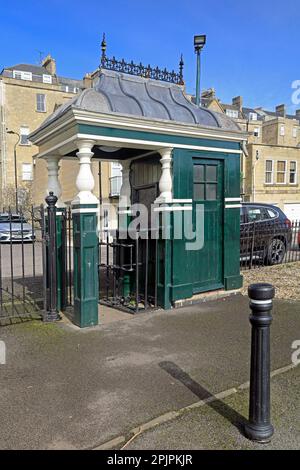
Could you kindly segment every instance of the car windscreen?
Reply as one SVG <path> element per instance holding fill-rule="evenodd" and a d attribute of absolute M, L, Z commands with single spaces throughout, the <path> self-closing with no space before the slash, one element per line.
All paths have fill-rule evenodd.
<path fill-rule="evenodd" d="M 25 219 L 18 216 L 11 216 L 13 217 L 5 216 L 0 216 L 0 224 L 3 223 L 3 224 L 5 223 L 6 224 L 11 222 L 12 223 L 26 223 L 26 221 Z"/>

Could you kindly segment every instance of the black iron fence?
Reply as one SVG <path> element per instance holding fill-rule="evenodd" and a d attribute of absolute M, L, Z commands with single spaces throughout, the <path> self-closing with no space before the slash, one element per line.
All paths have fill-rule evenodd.
<path fill-rule="evenodd" d="M 45 263 L 45 223 L 44 210 L 43 206 L 35 208 L 33 206 L 28 209 L 19 208 L 18 214 L 10 209 L 3 209 L 0 215 L 0 324 L 5 324 L 14 322 L 20 319 L 39 318 L 45 306 L 45 290 L 46 288 L 45 279 L 43 275 Z"/>
<path fill-rule="evenodd" d="M 156 261 L 157 253 L 157 239 L 153 240 L 148 237 L 143 236 L 142 232 L 136 232 L 135 237 L 130 239 L 122 240 L 119 238 L 118 233 L 113 235 L 110 231 L 106 230 L 99 238 L 99 302 L 131 313 L 135 313 L 150 309 L 157 308 L 157 265 Z"/>
<path fill-rule="evenodd" d="M 281 223 L 277 222 L 272 224 L 256 221 L 258 222 L 247 223 L 241 225 L 240 256 L 240 263 L 241 269 L 251 269 L 257 267 L 291 262 L 300 261 L 300 221 L 287 222 Z"/>

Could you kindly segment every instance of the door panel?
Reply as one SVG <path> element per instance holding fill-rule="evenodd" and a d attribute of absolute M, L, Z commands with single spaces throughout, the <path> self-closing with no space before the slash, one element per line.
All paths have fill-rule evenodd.
<path fill-rule="evenodd" d="M 206 160 L 194 158 L 193 161 L 193 228 L 195 231 L 196 215 L 196 205 L 201 203 L 204 207 L 204 243 L 201 249 L 193 252 L 193 293 L 210 290 L 223 287 L 223 162 L 219 160 Z"/>

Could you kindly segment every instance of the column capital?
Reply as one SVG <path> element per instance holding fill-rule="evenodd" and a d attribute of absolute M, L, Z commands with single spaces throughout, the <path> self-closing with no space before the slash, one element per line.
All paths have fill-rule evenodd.
<path fill-rule="evenodd" d="M 166 147 L 168 148 L 162 148 L 159 150 L 158 151 L 161 156 L 163 159 L 170 158 L 172 159 L 172 154 L 173 148 Z"/>
<path fill-rule="evenodd" d="M 54 195 L 58 198 L 56 205 L 59 208 L 63 208 L 67 205 L 61 200 L 62 190 L 61 185 L 59 179 L 59 172 L 60 168 L 59 163 L 62 157 L 61 155 L 54 154 L 46 157 L 45 160 L 47 165 L 48 175 L 47 195 L 52 191 Z"/>
<path fill-rule="evenodd" d="M 96 142 L 97 141 L 95 141 L 91 139 L 78 139 L 76 142 L 77 147 L 79 151 L 76 153 L 91 153 L 92 149 Z"/>

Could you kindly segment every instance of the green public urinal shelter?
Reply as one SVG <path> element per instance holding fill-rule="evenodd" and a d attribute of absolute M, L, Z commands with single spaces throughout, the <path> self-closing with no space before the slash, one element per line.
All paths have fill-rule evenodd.
<path fill-rule="evenodd" d="M 72 203 L 73 222 L 74 278 L 74 323 L 82 327 L 98 324 L 98 304 L 99 300 L 97 215 L 99 211 L 99 201 L 93 193 L 94 181 L 90 166 L 93 160 L 115 160 L 123 165 L 123 179 L 121 191 L 122 220 L 125 225 L 131 223 L 131 203 L 142 203 L 149 208 L 153 203 L 159 216 L 159 237 L 154 263 L 154 270 L 148 273 L 157 297 L 158 306 L 167 309 L 200 293 L 217 290 L 231 290 L 241 288 L 242 282 L 239 266 L 240 232 L 240 155 L 247 136 L 230 117 L 194 105 L 185 94 L 182 79 L 182 67 L 180 74 L 165 72 L 159 74 L 156 69 L 145 69 L 147 77 L 132 75 L 135 71 L 125 67 L 123 62 L 110 61 L 103 53 L 101 67 L 94 75 L 92 88 L 86 89 L 55 111 L 30 137 L 31 141 L 39 147 L 39 157 L 48 161 L 49 177 L 48 188 L 60 199 L 61 190 L 58 178 L 59 160 L 78 158 L 77 194 Z M 190 236 L 175 237 L 175 222 L 178 226 L 178 214 L 189 219 L 189 229 L 194 231 L 200 223 L 200 238 L 194 245 Z M 116 63 L 128 73 L 114 70 Z M 127 278 L 124 289 L 130 289 L 129 284 L 133 281 Z M 170 235 L 166 238 L 163 233 L 166 226 Z"/>

